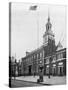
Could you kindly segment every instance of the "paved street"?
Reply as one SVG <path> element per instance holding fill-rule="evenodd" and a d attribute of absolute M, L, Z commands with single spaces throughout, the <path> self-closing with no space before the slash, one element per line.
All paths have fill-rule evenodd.
<path fill-rule="evenodd" d="M 22 80 L 16 80 L 12 79 L 11 84 L 12 89 L 13 88 L 20 87 L 26 87 L 39 86 L 44 86 L 42 84 L 38 84 L 33 82 L 23 81 L 24 80 L 20 81 Z"/>
<path fill-rule="evenodd" d="M 11 87 L 26 87 L 39 86 L 45 85 L 46 86 L 55 85 L 59 85 L 66 84 L 66 77 L 64 76 L 53 76 L 55 77 L 51 76 L 49 80 L 48 76 L 44 76 L 43 79 L 44 77 L 44 81 L 38 84 L 37 81 L 37 79 L 40 77 L 38 76 L 33 77 L 35 76 L 27 76 L 23 77 L 25 76 L 19 76 L 21 77 L 16 77 L 15 81 L 13 77 L 12 76 Z"/>
<path fill-rule="evenodd" d="M 50 78 L 47 77 L 49 76 L 43 76 L 44 81 L 40 84 L 46 84 L 55 85 L 66 84 L 66 77 L 64 76 L 50 76 Z M 26 77 L 22 76 L 20 77 L 16 77 L 16 80 L 22 80 L 32 82 L 37 82 L 37 79 L 40 77 L 38 76 L 34 76 L 36 77 L 32 76 L 24 76 Z"/>

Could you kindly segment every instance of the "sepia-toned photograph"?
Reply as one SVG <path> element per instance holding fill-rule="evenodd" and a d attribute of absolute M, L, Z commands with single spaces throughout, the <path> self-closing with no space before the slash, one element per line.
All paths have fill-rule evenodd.
<path fill-rule="evenodd" d="M 32 3 L 14 2 L 10 2 L 9 5 L 9 87 L 13 88 L 22 87 L 48 86 L 61 85 L 65 85 L 66 83 L 66 48 L 67 50 L 66 41 L 66 20 L 67 19 L 66 12 L 66 8 L 68 8 L 64 5 L 60 5 L 44 4 Z"/>

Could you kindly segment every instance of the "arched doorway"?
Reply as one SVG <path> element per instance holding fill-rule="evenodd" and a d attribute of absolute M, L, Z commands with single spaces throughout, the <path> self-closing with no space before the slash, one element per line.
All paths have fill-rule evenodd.
<path fill-rule="evenodd" d="M 55 76 L 56 74 L 56 64 L 53 64 L 52 69 L 52 75 Z"/>
<path fill-rule="evenodd" d="M 30 76 L 32 73 L 31 71 L 32 65 L 29 65 L 28 68 L 28 72 Z"/>
<path fill-rule="evenodd" d="M 59 62 L 61 63 L 58 63 L 58 75 L 61 76 L 64 74 L 63 69 L 63 62 Z"/>

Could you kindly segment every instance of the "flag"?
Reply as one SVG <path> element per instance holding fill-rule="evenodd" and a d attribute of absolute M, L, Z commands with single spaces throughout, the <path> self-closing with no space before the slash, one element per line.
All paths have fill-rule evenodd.
<path fill-rule="evenodd" d="M 36 10 L 37 9 L 37 5 L 33 5 L 35 6 L 30 6 L 29 10 Z"/>

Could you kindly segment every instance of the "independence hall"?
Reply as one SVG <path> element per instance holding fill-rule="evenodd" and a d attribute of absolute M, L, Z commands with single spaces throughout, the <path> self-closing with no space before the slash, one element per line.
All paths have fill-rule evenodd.
<path fill-rule="evenodd" d="M 22 72 L 21 70 L 22 75 L 32 75 L 36 74 L 34 75 L 39 75 L 39 72 L 42 68 L 43 75 L 47 75 L 60 76 L 66 75 L 66 48 L 63 48 L 63 47 L 60 42 L 60 40 L 58 44 L 59 45 L 55 45 L 55 38 L 54 34 L 51 29 L 52 27 L 52 25 L 50 21 L 50 17 L 48 15 L 48 19 L 46 25 L 46 31 L 43 36 L 43 45 L 40 47 L 31 52 L 26 52 L 26 56 L 22 58 L 22 64 L 21 62 L 22 66 Z"/>

